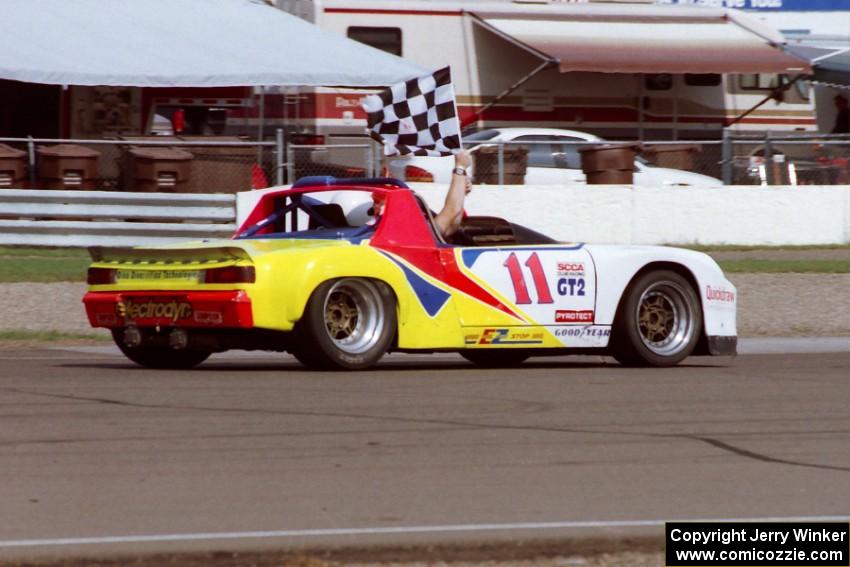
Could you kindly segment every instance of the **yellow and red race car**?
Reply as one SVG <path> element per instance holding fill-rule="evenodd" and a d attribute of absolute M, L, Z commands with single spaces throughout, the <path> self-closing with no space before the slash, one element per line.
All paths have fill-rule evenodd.
<path fill-rule="evenodd" d="M 456 352 L 479 365 L 512 365 L 536 355 L 583 353 L 611 354 L 623 364 L 670 366 L 690 355 L 730 355 L 736 352 L 736 289 L 706 254 L 670 247 L 564 244 L 501 218 L 468 216 L 450 243 L 442 239 L 425 202 L 402 183 L 392 179 L 356 180 L 305 178 L 291 188 L 265 192 L 232 239 L 150 248 L 93 248 L 84 302 L 91 325 L 111 329 L 116 344 L 129 359 L 148 368 L 193 367 L 213 353 L 231 349 L 287 350 L 308 367 L 358 370 L 373 365 L 387 352 Z"/>

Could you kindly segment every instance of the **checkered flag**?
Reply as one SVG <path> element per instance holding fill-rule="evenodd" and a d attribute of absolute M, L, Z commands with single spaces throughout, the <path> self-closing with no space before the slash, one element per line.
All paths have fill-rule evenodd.
<path fill-rule="evenodd" d="M 451 82 L 450 69 L 446 67 L 431 74 L 394 85 L 377 94 L 366 97 L 362 105 L 368 116 L 367 133 L 374 139 L 383 144 L 385 155 L 449 156 L 461 149 L 460 129 L 455 106 L 455 93 Z"/>

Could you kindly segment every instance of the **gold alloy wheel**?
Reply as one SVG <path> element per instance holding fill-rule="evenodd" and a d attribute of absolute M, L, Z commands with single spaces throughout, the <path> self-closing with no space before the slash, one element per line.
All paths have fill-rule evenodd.
<path fill-rule="evenodd" d="M 381 331 L 386 323 L 386 316 L 380 294 L 375 284 L 366 279 L 346 278 L 336 282 L 327 294 L 324 304 L 324 317 L 326 332 L 337 348 L 349 354 L 359 354 L 367 351 L 380 341 Z"/>
<path fill-rule="evenodd" d="M 694 309 L 688 300 L 687 293 L 677 282 L 661 280 L 648 287 L 642 294 L 637 304 L 636 317 L 638 333 L 643 344 L 656 355 L 665 356 L 675 355 L 690 344 L 696 330 Z"/>

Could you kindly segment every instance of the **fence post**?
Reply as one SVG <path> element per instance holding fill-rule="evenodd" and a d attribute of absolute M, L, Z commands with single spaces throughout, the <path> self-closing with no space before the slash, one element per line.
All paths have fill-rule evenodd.
<path fill-rule="evenodd" d="M 764 154 L 765 178 L 768 186 L 774 185 L 775 182 L 774 175 L 772 153 L 771 130 L 765 131 Z"/>
<path fill-rule="evenodd" d="M 374 143 L 369 143 L 367 147 L 367 153 L 366 158 L 367 162 L 366 167 L 367 173 L 367 177 L 378 177 L 375 172 L 376 170 L 374 152 Z"/>
<path fill-rule="evenodd" d="M 284 166 L 285 162 L 284 151 L 284 142 L 283 129 L 281 128 L 276 129 L 275 164 L 275 177 L 277 185 L 284 185 Z"/>
<path fill-rule="evenodd" d="M 35 187 L 36 181 L 36 159 L 35 144 L 31 135 L 30 137 L 29 135 L 27 144 L 28 148 L 29 174 L 30 187 Z"/>
<path fill-rule="evenodd" d="M 732 185 L 733 181 L 733 169 L 734 151 L 732 133 L 728 128 L 724 128 L 723 132 L 722 149 L 722 180 L 724 185 Z"/>
<path fill-rule="evenodd" d="M 295 182 L 294 175 L 295 177 L 294 166 L 294 151 L 290 143 L 286 148 L 286 159 L 287 181 L 291 184 Z"/>
<path fill-rule="evenodd" d="M 504 174 L 504 142 L 499 142 L 498 147 L 497 157 L 498 179 L 498 185 L 503 186 L 505 181 Z"/>

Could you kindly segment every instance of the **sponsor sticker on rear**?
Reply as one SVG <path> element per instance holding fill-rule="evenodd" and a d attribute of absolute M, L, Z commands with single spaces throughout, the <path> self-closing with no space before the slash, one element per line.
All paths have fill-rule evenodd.
<path fill-rule="evenodd" d="M 186 301 L 170 299 L 166 300 L 148 299 L 135 299 L 116 303 L 116 314 L 121 317 L 126 317 L 133 320 L 138 319 L 165 319 L 176 322 L 182 319 L 187 319 L 192 317 L 193 313 L 192 305 Z"/>
<path fill-rule="evenodd" d="M 197 270 L 128 270 L 118 269 L 116 275 L 117 281 L 124 282 L 145 280 L 164 281 L 195 282 L 199 282 L 200 272 Z"/>

